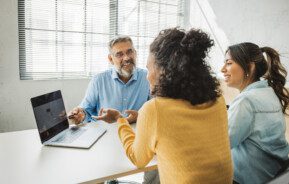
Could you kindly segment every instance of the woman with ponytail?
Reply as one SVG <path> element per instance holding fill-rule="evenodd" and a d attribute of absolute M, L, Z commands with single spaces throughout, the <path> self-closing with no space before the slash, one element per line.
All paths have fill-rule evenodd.
<path fill-rule="evenodd" d="M 278 52 L 269 47 L 264 47 L 260 48 L 255 44 L 246 42 L 230 46 L 226 52 L 225 63 L 222 69 L 227 85 L 234 88 L 238 89 L 240 93 L 231 104 L 228 110 L 229 122 L 229 131 L 231 151 L 233 160 L 234 170 L 234 183 L 254 184 L 265 183 L 269 181 L 281 172 L 286 169 L 288 161 L 289 147 L 285 137 L 286 126 L 284 117 L 289 101 L 288 91 L 285 87 L 287 73 L 280 61 Z"/>

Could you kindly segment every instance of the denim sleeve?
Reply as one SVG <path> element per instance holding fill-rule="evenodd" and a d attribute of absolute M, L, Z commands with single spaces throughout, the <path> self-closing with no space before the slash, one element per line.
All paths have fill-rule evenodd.
<path fill-rule="evenodd" d="M 97 115 L 98 97 L 99 92 L 97 86 L 97 77 L 94 77 L 90 82 L 86 91 L 86 92 L 85 96 L 80 105 L 85 111 L 86 116 L 84 121 L 88 122 L 93 121 L 94 121 L 91 117 L 91 115 Z"/>
<path fill-rule="evenodd" d="M 253 126 L 253 122 L 254 118 L 253 109 L 250 103 L 247 99 L 241 99 L 241 100 L 234 102 L 233 103 L 230 107 L 228 111 L 228 113 L 229 119 L 228 117 L 229 125 L 229 131 L 230 143 L 231 149 L 238 146 L 240 144 L 251 134 Z"/>

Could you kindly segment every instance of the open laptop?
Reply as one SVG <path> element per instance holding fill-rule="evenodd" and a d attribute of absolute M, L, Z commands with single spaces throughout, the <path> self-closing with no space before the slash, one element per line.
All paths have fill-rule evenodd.
<path fill-rule="evenodd" d="M 62 96 L 60 90 L 52 92 L 32 98 L 31 97 L 31 102 L 33 109 L 41 141 L 43 145 L 58 146 L 68 147 L 85 148 L 90 148 L 107 130 L 98 123 L 89 123 L 85 126 L 80 127 L 72 126 L 70 128 L 68 121 L 66 112 Z"/>

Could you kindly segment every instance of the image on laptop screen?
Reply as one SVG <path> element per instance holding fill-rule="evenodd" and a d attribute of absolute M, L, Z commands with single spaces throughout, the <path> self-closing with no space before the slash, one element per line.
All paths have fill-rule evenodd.
<path fill-rule="evenodd" d="M 39 133 L 41 137 L 42 142 L 43 141 L 47 140 L 68 127 L 69 126 L 68 124 L 67 117 L 64 104 L 61 93 L 60 91 L 56 91 L 51 93 L 50 93 L 36 97 L 31 99 L 32 104 L 34 113 L 36 120 Z"/>
<path fill-rule="evenodd" d="M 38 123 L 39 128 L 39 132 L 42 133 L 47 130 L 66 120 L 66 113 L 64 109 L 64 105 L 62 99 L 58 99 L 45 104 L 41 105 L 37 107 L 34 109 L 36 116 L 36 121 L 40 123 Z"/>

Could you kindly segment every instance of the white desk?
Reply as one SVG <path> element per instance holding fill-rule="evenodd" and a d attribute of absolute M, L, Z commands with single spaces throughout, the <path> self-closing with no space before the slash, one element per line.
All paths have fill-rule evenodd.
<path fill-rule="evenodd" d="M 105 135 L 89 149 L 83 149 L 56 147 L 42 146 L 37 129 L 5 133 L 0 133 L 0 183 L 8 184 L 13 183 L 30 184 L 35 183 L 39 184 L 74 183 L 96 183 L 145 171 L 153 170 L 157 168 L 155 159 L 150 162 L 146 168 L 142 169 L 137 169 L 126 156 L 124 150 L 118 137 L 116 124 L 105 124 L 107 131 Z M 90 126 L 96 126 L 96 124 L 91 123 Z"/>

